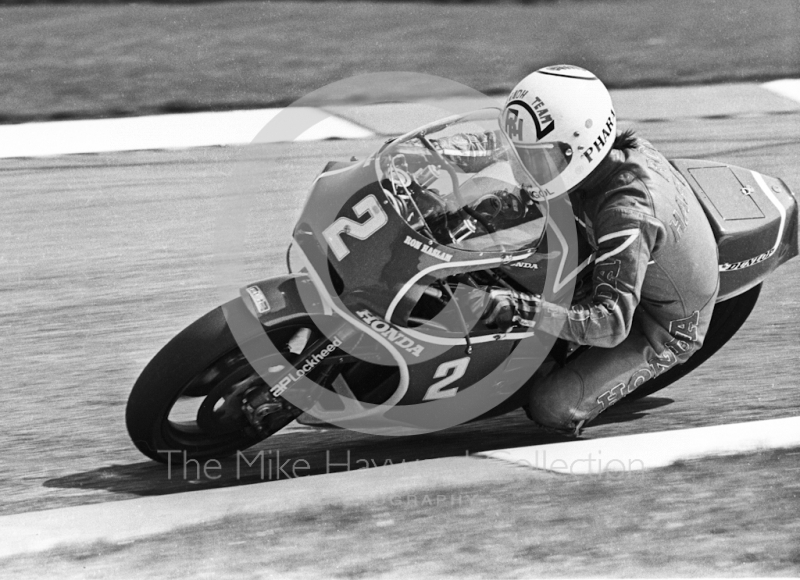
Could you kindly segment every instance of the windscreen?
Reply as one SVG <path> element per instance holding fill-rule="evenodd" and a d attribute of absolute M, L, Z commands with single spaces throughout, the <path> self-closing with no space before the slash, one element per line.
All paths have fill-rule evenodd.
<path fill-rule="evenodd" d="M 500 129 L 500 109 L 485 109 L 427 126 L 392 142 L 377 156 L 376 167 L 381 185 L 395 208 L 413 229 L 443 245 L 461 250 L 510 252 L 536 248 L 544 234 L 547 211 L 538 186 L 521 161 L 515 148 Z"/>

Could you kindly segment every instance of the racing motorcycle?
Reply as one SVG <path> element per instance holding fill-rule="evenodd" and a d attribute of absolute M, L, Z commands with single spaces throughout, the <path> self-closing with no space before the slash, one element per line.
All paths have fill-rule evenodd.
<path fill-rule="evenodd" d="M 376 434 L 420 433 L 506 413 L 527 405 L 527 389 L 547 370 L 580 356 L 587 349 L 536 333 L 535 324 L 501 332 L 486 326 L 477 307 L 488 288 L 500 286 L 543 295 L 548 301 L 569 305 L 590 295 L 593 252 L 582 223 L 574 217 L 566 195 L 548 202 L 499 128 L 499 110 L 487 109 L 434 122 L 388 142 L 363 160 L 329 163 L 316 178 L 294 231 L 290 251 L 302 266 L 296 271 L 246 285 L 240 296 L 204 315 L 173 338 L 147 365 L 133 387 L 126 410 L 126 424 L 134 444 L 149 458 L 166 462 L 180 450 L 191 458 L 223 457 L 249 447 L 279 431 L 305 412 L 326 423 Z M 675 175 L 696 194 L 713 228 L 718 243 L 721 289 L 704 346 L 687 361 L 647 382 L 628 397 L 643 397 L 671 384 L 708 359 L 737 332 L 754 307 L 763 280 L 781 264 L 798 254 L 798 205 L 793 193 L 782 180 L 732 165 L 710 161 L 674 159 Z M 465 156 L 447 146 L 456 135 L 492 136 L 492 151 Z"/>

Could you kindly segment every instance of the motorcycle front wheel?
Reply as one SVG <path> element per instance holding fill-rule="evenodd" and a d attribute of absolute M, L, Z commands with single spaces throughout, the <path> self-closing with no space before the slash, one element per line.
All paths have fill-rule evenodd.
<path fill-rule="evenodd" d="M 143 454 L 159 462 L 181 461 L 185 458 L 199 459 L 222 458 L 249 447 L 291 422 L 302 411 L 291 406 L 278 412 L 278 417 L 270 422 L 270 432 L 259 434 L 252 427 L 236 401 L 244 391 L 264 384 L 263 380 L 251 366 L 228 328 L 223 309 L 246 309 L 241 300 L 236 299 L 211 311 L 184 329 L 159 351 L 141 373 L 130 394 L 126 410 L 126 425 L 132 441 Z M 282 355 L 288 358 L 297 348 L 297 340 L 307 343 L 321 337 L 320 332 L 311 322 L 310 318 L 297 317 L 264 330 Z"/>

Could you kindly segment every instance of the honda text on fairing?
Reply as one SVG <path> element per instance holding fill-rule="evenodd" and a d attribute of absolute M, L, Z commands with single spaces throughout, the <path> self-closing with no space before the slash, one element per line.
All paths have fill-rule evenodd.
<path fill-rule="evenodd" d="M 387 143 L 365 160 L 328 164 L 312 185 L 310 195 L 293 232 L 292 252 L 303 265 L 298 271 L 247 285 L 240 296 L 206 314 L 174 337 L 143 370 L 130 395 L 126 418 L 131 439 L 146 456 L 166 462 L 175 450 L 194 458 L 223 457 L 258 443 L 306 412 L 322 421 L 371 433 L 401 434 L 426 432 L 505 413 L 527 405 L 527 393 L 539 367 L 562 365 L 588 350 L 537 334 L 535 323 L 503 331 L 488 327 L 475 308 L 490 287 L 501 286 L 545 296 L 549 301 L 568 305 L 587 296 L 594 256 L 583 225 L 574 220 L 567 196 L 552 200 L 531 178 L 501 127 L 500 110 L 487 109 L 435 122 Z M 751 312 L 764 279 L 781 264 L 797 254 L 798 201 L 783 181 L 746 169 L 712 161 L 679 159 L 671 161 L 703 206 L 718 243 L 720 290 L 705 344 L 687 363 L 662 373 L 630 395 L 639 398 L 667 386 L 701 364 L 731 338 Z M 445 143 L 455 135 L 482 135 L 493 140 L 491 163 L 454 163 Z M 498 212 L 511 202 L 513 211 Z"/>

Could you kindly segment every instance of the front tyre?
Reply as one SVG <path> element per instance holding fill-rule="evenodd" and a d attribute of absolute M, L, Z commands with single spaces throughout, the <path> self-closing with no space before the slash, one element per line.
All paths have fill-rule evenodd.
<path fill-rule="evenodd" d="M 240 310 L 246 316 L 246 308 L 241 299 L 236 299 L 211 311 L 187 327 L 162 348 L 144 369 L 133 387 L 126 410 L 126 425 L 132 441 L 143 454 L 159 462 L 179 461 L 185 457 L 196 459 L 221 458 L 246 449 L 290 422 L 302 412 L 298 409 L 279 411 L 276 421 L 271 422 L 271 432 L 260 435 L 254 430 L 236 402 L 244 391 L 264 384 L 263 380 L 251 366 L 229 330 L 223 310 Z M 308 317 L 299 317 L 266 329 L 268 336 L 284 356 L 288 355 L 293 341 L 311 339 L 319 334 Z"/>

